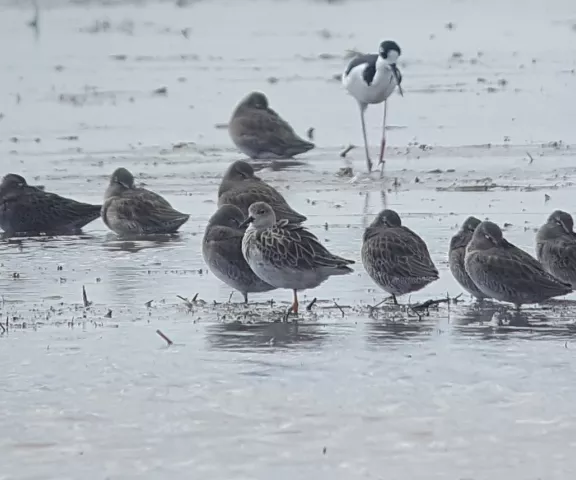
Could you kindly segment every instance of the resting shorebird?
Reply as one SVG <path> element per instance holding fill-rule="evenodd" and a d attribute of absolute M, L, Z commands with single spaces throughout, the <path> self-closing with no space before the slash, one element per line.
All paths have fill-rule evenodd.
<path fill-rule="evenodd" d="M 256 176 L 253 168 L 249 163 L 239 160 L 233 163 L 229 166 L 222 179 L 218 192 L 218 207 L 227 204 L 232 204 L 239 208 L 245 216 L 247 216 L 249 207 L 254 203 L 261 201 L 265 202 L 273 208 L 277 220 L 285 219 L 292 223 L 301 223 L 306 221 L 306 217 L 292 209 L 281 194 L 274 188 Z"/>
<path fill-rule="evenodd" d="M 43 187 L 28 185 L 26 181 L 22 176 L 15 174 L 7 174 L 0 184 L 0 227 L 7 235 L 27 235 L 32 236 L 44 234 L 67 235 L 80 234 L 83 227 L 99 217 L 101 206 L 79 202 L 53 193 L 45 192 Z"/>
<path fill-rule="evenodd" d="M 299 137 L 288 123 L 270 107 L 267 97 L 262 92 L 252 92 L 242 100 L 236 108 L 229 123 L 229 133 L 234 143 L 244 154 L 253 159 L 286 159 L 306 152 L 314 148 L 314 144 Z"/>
<path fill-rule="evenodd" d="M 117 168 L 111 176 L 109 185 L 105 193 L 105 201 L 102 207 L 102 218 L 107 227 L 119 235 L 131 235 L 166 234 L 174 233 L 189 219 L 189 215 L 175 210 L 168 201 L 161 196 L 144 188 L 135 187 L 134 178 L 131 172 L 124 168 Z"/>
<path fill-rule="evenodd" d="M 403 91 L 401 87 L 402 76 L 396 64 L 401 53 L 401 49 L 396 42 L 387 40 L 381 43 L 378 54 L 359 55 L 351 60 L 344 73 L 342 79 L 343 84 L 347 90 L 358 102 L 360 109 L 363 134 L 368 172 L 372 171 L 373 164 L 369 153 L 365 121 L 365 111 L 369 104 L 379 104 L 384 102 L 384 108 L 383 127 L 379 160 L 379 165 L 384 163 L 384 155 L 386 144 L 386 126 L 387 100 L 397 86 L 399 92 L 403 97 Z"/>
<path fill-rule="evenodd" d="M 245 303 L 248 303 L 248 293 L 256 293 L 269 291 L 275 288 L 259 278 L 251 269 L 244 257 L 242 251 L 242 241 L 246 229 L 239 226 L 245 221 L 245 216 L 238 207 L 228 204 L 223 204 L 210 218 L 205 231 L 202 247 L 202 251 L 204 259 L 213 274 L 226 284 L 242 293 Z"/>
<path fill-rule="evenodd" d="M 315 288 L 332 276 L 349 274 L 354 271 L 348 266 L 356 262 L 332 254 L 320 242 L 316 236 L 299 224 L 290 224 L 286 219 L 277 221 L 273 208 L 264 202 L 257 202 L 250 206 L 248 217 L 240 227 L 249 225 L 243 237 L 242 252 L 252 271 L 265 282 L 277 288 L 291 289 L 293 293 L 293 303 L 290 310 L 298 315 L 298 291 Z"/>
<path fill-rule="evenodd" d="M 536 249 L 537 257 L 546 271 L 564 282 L 571 284 L 573 288 L 576 287 L 576 235 L 573 229 L 573 220 L 571 215 L 565 211 L 556 210 L 549 217 L 546 222 L 538 231 L 536 237 Z"/>
<path fill-rule="evenodd" d="M 398 214 L 392 210 L 386 209 L 381 211 L 365 231 L 363 237 L 363 243 L 361 251 L 362 261 L 367 272 L 377 285 L 392 295 L 393 301 L 397 305 L 397 296 L 418 291 L 439 278 L 438 271 L 431 258 L 425 242 L 414 232 L 403 225 Z"/>
<path fill-rule="evenodd" d="M 471 216 L 465 220 L 458 232 L 451 239 L 449 250 L 449 265 L 452 274 L 457 281 L 466 291 L 479 300 L 486 299 L 487 295 L 479 289 L 469 276 L 465 269 L 465 260 L 466 248 L 472 237 L 476 228 L 481 222 L 478 218 Z"/>
<path fill-rule="evenodd" d="M 518 310 L 524 304 L 540 303 L 553 297 L 565 295 L 572 292 L 571 285 L 560 280 L 546 272 L 540 263 L 530 255 L 509 242 L 505 239 L 499 226 L 492 222 L 484 221 L 477 226 L 471 240 L 466 247 L 465 266 L 466 271 L 476 286 L 487 296 L 497 300 L 514 304 Z"/>

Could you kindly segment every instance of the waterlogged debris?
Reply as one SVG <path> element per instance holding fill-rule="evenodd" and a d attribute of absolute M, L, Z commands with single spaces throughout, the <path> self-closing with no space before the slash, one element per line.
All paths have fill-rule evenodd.
<path fill-rule="evenodd" d="M 89 301 L 87 295 L 86 290 L 84 285 L 82 288 L 82 292 L 83 304 L 85 308 L 89 307 L 94 302 Z"/>
<path fill-rule="evenodd" d="M 315 129 L 314 127 L 310 127 L 307 131 L 307 138 L 311 141 L 315 140 L 314 139 L 314 133 Z"/>
<path fill-rule="evenodd" d="M 340 168 L 336 175 L 340 177 L 352 178 L 354 175 L 352 167 L 343 167 L 341 168 Z"/>
<path fill-rule="evenodd" d="M 550 202 L 551 197 L 547 194 L 544 195 L 545 202 L 546 204 L 549 200 Z"/>
<path fill-rule="evenodd" d="M 165 86 L 161 87 L 160 87 L 154 90 L 153 89 L 153 94 L 156 95 L 166 96 L 168 93 L 168 88 Z"/>
<path fill-rule="evenodd" d="M 112 310 L 110 309 L 108 309 L 107 313 L 103 316 L 106 318 L 112 318 Z"/>
<path fill-rule="evenodd" d="M 147 308 L 151 308 L 152 306 L 152 302 L 155 300 L 149 300 L 143 305 Z"/>
<path fill-rule="evenodd" d="M 188 309 L 188 310 L 192 310 L 194 307 L 198 299 L 198 293 L 196 293 L 192 299 L 193 300 L 190 300 L 185 297 L 178 295 L 176 296 L 181 300 L 182 300 Z"/>
<path fill-rule="evenodd" d="M 161 338 L 165 340 L 168 346 L 174 345 L 173 344 L 172 340 L 167 337 L 161 330 L 157 329 L 156 332 Z"/>
<path fill-rule="evenodd" d="M 213 126 L 217 129 L 227 129 L 229 125 L 227 124 L 229 123 L 218 123 Z"/>

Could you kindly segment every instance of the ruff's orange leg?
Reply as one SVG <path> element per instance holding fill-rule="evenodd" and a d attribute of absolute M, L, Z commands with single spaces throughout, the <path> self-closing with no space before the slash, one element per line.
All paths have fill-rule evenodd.
<path fill-rule="evenodd" d="M 298 313 L 298 309 L 299 305 L 297 295 L 297 290 L 293 290 L 293 298 L 292 311 L 296 316 Z"/>

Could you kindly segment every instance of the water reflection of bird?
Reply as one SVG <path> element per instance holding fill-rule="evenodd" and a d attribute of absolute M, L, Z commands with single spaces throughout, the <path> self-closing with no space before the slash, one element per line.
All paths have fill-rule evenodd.
<path fill-rule="evenodd" d="M 303 345 L 309 346 L 313 344 L 319 345 L 324 341 L 325 331 L 317 324 L 305 324 L 281 322 L 268 323 L 268 322 L 249 324 L 237 322 L 211 324 L 206 330 L 209 343 L 214 349 L 234 351 L 249 349 L 260 349 L 264 348 L 269 350 L 271 346 L 280 347 Z"/>
<path fill-rule="evenodd" d="M 262 93 L 258 92 L 252 92 L 243 99 L 236 108 L 229 123 L 229 133 L 234 143 L 244 154 L 253 159 L 286 159 L 313 149 L 315 145 L 299 137 L 294 131 L 292 127 L 273 110 L 269 106 L 268 98 Z"/>
<path fill-rule="evenodd" d="M 110 183 L 105 194 L 105 201 L 102 207 L 102 218 L 104 222 L 111 230 L 120 235 L 132 235 L 165 234 L 174 233 L 189 219 L 189 215 L 180 212 L 174 209 L 169 202 L 159 195 L 146 189 L 135 187 L 134 178 L 131 172 L 124 168 L 117 168 L 111 176 Z"/>
<path fill-rule="evenodd" d="M 559 280 L 545 271 L 539 262 L 527 253 L 505 240 L 499 226 L 492 222 L 486 221 L 478 225 L 466 249 L 465 264 L 466 271 L 478 288 L 488 296 L 500 301 L 512 303 L 519 309 L 522 304 L 539 303 L 552 297 L 568 294 L 572 291 L 570 285 Z"/>
<path fill-rule="evenodd" d="M 557 210 L 548 217 L 547 221 L 538 231 L 536 237 L 536 249 L 537 257 L 546 271 L 564 282 L 571 284 L 573 288 L 576 286 L 576 234 L 573 230 L 573 221 L 572 217 L 569 213 Z"/>
<path fill-rule="evenodd" d="M 365 122 L 365 112 L 369 104 L 378 104 L 384 102 L 384 114 L 379 164 L 383 164 L 386 144 L 386 124 L 387 100 L 397 86 L 400 95 L 404 95 L 401 86 L 402 76 L 396 64 L 401 52 L 399 45 L 393 41 L 383 41 L 380 45 L 378 54 L 359 55 L 352 59 L 347 66 L 342 78 L 343 83 L 347 91 L 357 100 L 360 110 L 362 128 L 368 172 L 372 171 L 373 163 L 370 157 Z"/>
<path fill-rule="evenodd" d="M 286 220 L 277 221 L 273 210 L 267 203 L 258 202 L 250 206 L 248 217 L 244 224 L 250 224 L 244 236 L 242 247 L 243 255 L 252 269 L 261 279 L 277 288 L 284 288 L 293 290 L 294 297 L 291 309 L 294 313 L 298 314 L 298 304 L 297 291 L 315 288 L 325 281 L 331 276 L 348 274 L 354 272 L 348 265 L 356 262 L 332 254 L 320 243 L 317 237 L 300 225 L 290 223 Z"/>
<path fill-rule="evenodd" d="M 460 229 L 451 239 L 449 250 L 449 265 L 452 274 L 459 284 L 470 294 L 480 300 L 487 297 L 475 284 L 465 270 L 465 261 L 466 247 L 470 241 L 476 228 L 482 222 L 475 217 L 471 216 L 465 220 Z"/>
<path fill-rule="evenodd" d="M 246 220 L 241 210 L 232 205 L 224 204 L 211 217 L 205 230 L 202 247 L 202 251 L 204 259 L 209 268 L 216 277 L 226 284 L 242 293 L 246 304 L 248 300 L 248 293 L 265 292 L 276 289 L 258 277 L 252 270 L 246 261 L 242 253 L 242 240 L 246 229 L 239 226 Z"/>
<path fill-rule="evenodd" d="M 379 213 L 364 233 L 361 253 L 364 266 L 367 272 L 377 285 L 392 295 L 394 302 L 397 303 L 396 296 L 418 291 L 439 278 L 437 270 L 431 258 L 425 242 L 413 231 L 402 225 L 399 215 L 393 210 L 385 209 Z"/>
<path fill-rule="evenodd" d="M 236 161 L 229 166 L 222 179 L 218 193 L 218 206 L 226 204 L 234 205 L 240 209 L 245 216 L 247 216 L 250 205 L 259 201 L 265 202 L 273 208 L 277 220 L 285 219 L 292 223 L 303 223 L 307 218 L 294 210 L 289 205 L 282 195 L 274 188 L 255 175 L 253 167 L 245 161 Z"/>
<path fill-rule="evenodd" d="M 57 235 L 75 235 L 80 234 L 83 227 L 99 217 L 101 206 L 83 203 L 51 193 L 45 191 L 43 186 L 30 186 L 22 176 L 15 174 L 6 174 L 0 184 L 0 226 L 7 235 L 38 235 L 42 234 Z"/>

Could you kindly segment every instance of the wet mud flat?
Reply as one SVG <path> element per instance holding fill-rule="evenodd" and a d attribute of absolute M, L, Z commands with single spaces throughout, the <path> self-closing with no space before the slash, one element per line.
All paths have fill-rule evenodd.
<path fill-rule="evenodd" d="M 575 172 L 573 114 L 575 87 L 571 4 L 561 1 L 525 4 L 522 16 L 515 7 L 500 4 L 396 3 L 394 21 L 383 20 L 387 2 L 254 2 L 258 10 L 248 11 L 242 2 L 196 2 L 183 9 L 170 2 L 72 4 L 55 0 L 39 11 L 38 34 L 29 25 L 34 10 L 12 2 L 2 2 L 0 40 L 10 47 L 0 59 L 0 137 L 1 173 L 18 172 L 53 191 L 93 203 L 100 203 L 109 176 L 119 165 L 131 169 L 140 181 L 192 216 L 177 237 L 125 242 L 111 235 L 99 219 L 79 237 L 0 240 L 0 362 L 0 448 L 5 478 L 211 478 L 368 478 L 567 478 L 574 470 L 574 295 L 514 314 L 497 304 L 475 305 L 450 276 L 447 263 L 448 241 L 469 214 L 499 222 L 509 240 L 533 254 L 535 230 L 556 207 L 572 212 Z M 354 275 L 334 278 L 301 296 L 303 311 L 297 322 L 281 322 L 292 293 L 280 290 L 252 296 L 248 308 L 206 269 L 199 250 L 206 221 L 216 208 L 216 192 L 223 170 L 238 156 L 224 128 L 233 107 L 249 90 L 262 90 L 302 136 L 312 126 L 317 147 L 295 165 L 263 165 L 258 174 L 279 189 L 294 208 L 309 217 L 307 225 L 334 253 L 356 260 Z M 402 44 L 406 96 L 391 98 L 388 160 L 385 178 L 349 182 L 364 166 L 362 147 L 339 156 L 349 144 L 362 145 L 357 108 L 335 78 L 345 65 L 349 49 L 372 50 L 384 34 Z M 427 242 L 441 279 L 402 302 L 412 304 L 451 298 L 428 309 L 372 307 L 385 297 L 365 273 L 359 258 L 363 229 L 383 206 L 395 209 Z M 368 110 L 369 135 L 376 151 L 382 109 Z M 361 16 L 363 28 L 349 24 Z"/>

